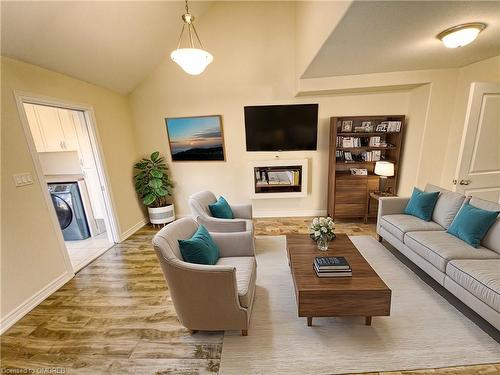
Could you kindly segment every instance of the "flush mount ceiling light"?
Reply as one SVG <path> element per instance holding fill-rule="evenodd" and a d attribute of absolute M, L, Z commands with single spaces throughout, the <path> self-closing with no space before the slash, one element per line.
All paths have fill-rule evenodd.
<path fill-rule="evenodd" d="M 487 25 L 483 23 L 466 23 L 449 28 L 443 31 L 437 35 L 437 38 L 440 39 L 447 48 L 456 48 L 464 46 L 472 42 L 476 39 L 478 35 Z"/>
<path fill-rule="evenodd" d="M 189 12 L 187 0 L 185 0 L 185 5 L 186 13 L 182 15 L 183 24 L 177 48 L 171 54 L 171 59 L 175 62 L 187 73 L 191 75 L 200 75 L 213 60 L 213 56 L 209 52 L 205 51 L 193 23 L 195 18 Z M 187 29 L 188 43 L 188 47 L 182 49 L 181 46 L 185 29 Z M 196 38 L 200 48 L 195 48 L 194 38 Z"/>

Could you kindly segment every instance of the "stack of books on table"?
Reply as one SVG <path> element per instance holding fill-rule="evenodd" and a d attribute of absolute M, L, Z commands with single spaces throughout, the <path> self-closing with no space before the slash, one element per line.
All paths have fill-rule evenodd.
<path fill-rule="evenodd" d="M 348 277 L 352 276 L 352 270 L 347 260 L 343 257 L 315 257 L 314 260 L 313 267 L 318 277 L 324 278 L 331 277 Z"/>

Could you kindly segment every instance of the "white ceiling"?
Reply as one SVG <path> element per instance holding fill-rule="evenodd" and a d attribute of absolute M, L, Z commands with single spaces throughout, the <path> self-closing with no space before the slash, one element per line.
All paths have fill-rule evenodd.
<path fill-rule="evenodd" d="M 171 50 L 175 49 L 182 25 L 181 15 L 184 11 L 184 3 L 176 1 L 162 2 L 139 2 L 63 1 L 51 2 L 47 1 L 33 2 L 1 1 L 1 54 L 43 67 L 126 94 L 144 79 Z M 190 11 L 196 16 L 200 16 L 210 6 L 211 2 L 195 2 L 190 5 Z"/>
<path fill-rule="evenodd" d="M 305 72 L 302 77 L 306 78 L 384 72 L 459 67 L 500 54 L 500 1 L 355 1 L 322 47 Z M 488 26 L 471 45 L 455 49 L 445 48 L 435 36 L 442 30 L 461 23 L 484 21 Z"/>
<path fill-rule="evenodd" d="M 176 46 L 182 23 L 180 17 L 184 10 L 184 3 L 178 1 L 1 1 L 1 54 L 53 70 L 125 94 L 131 92 Z M 396 71 L 457 67 L 500 54 L 500 1 L 385 1 L 355 1 L 324 44 L 303 75 L 303 78 Z M 488 26 L 473 44 L 457 49 L 447 49 L 434 36 L 443 30 L 456 24 L 474 21 L 486 22 Z M 198 17 L 202 16 L 213 3 L 208 1 L 190 1 L 191 12 Z"/>

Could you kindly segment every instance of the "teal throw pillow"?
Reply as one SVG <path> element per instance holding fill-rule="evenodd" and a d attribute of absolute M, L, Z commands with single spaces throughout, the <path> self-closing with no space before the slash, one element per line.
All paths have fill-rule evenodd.
<path fill-rule="evenodd" d="M 234 219 L 234 215 L 228 203 L 225 199 L 225 198 L 221 196 L 217 201 L 216 203 L 208 205 L 211 213 L 214 218 L 228 219 Z"/>
<path fill-rule="evenodd" d="M 500 211 L 490 211 L 478 208 L 466 203 L 464 204 L 452 222 L 447 232 L 462 240 L 475 248 L 479 247 L 481 241 L 487 233 L 490 228 L 495 222 Z"/>
<path fill-rule="evenodd" d="M 186 262 L 199 264 L 212 265 L 216 264 L 219 258 L 219 249 L 207 230 L 203 225 L 200 225 L 194 235 L 190 239 L 184 240 L 178 240 L 179 245 L 182 257 Z"/>
<path fill-rule="evenodd" d="M 436 203 L 439 197 L 440 192 L 432 192 L 426 193 L 415 187 L 413 191 L 412 195 L 403 213 L 410 215 L 415 216 L 425 221 L 430 221 L 432 217 L 433 211 Z"/>

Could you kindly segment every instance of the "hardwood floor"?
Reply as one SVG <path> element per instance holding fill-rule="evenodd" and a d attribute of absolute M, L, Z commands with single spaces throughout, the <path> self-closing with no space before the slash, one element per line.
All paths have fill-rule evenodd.
<path fill-rule="evenodd" d="M 18 322 L 0 337 L 1 373 L 42 373 L 39 369 L 54 369 L 52 373 L 79 374 L 95 375 L 105 373 L 130 374 L 212 374 L 218 372 L 222 348 L 223 333 L 214 332 L 198 332 L 192 336 L 178 321 L 162 273 L 151 245 L 151 239 L 157 229 L 145 227 L 123 243 L 116 245 L 91 264 L 83 269 L 70 281 Z M 255 222 L 257 235 L 274 235 L 290 233 L 306 233 L 310 218 L 284 219 L 260 219 Z M 391 375 L 429 374 L 483 375 L 500 374 L 500 364 L 474 366 L 420 371 L 391 372 Z M 375 235 L 375 224 L 337 222 L 337 233 L 365 235 Z"/>
<path fill-rule="evenodd" d="M 313 218 L 311 217 L 303 217 L 299 218 L 264 218 L 254 220 L 256 235 L 280 235 L 294 233 L 301 234 L 305 234 L 309 233 L 309 226 Z M 351 222 L 344 220 L 335 220 L 335 229 L 336 233 L 343 233 L 349 235 L 367 235 L 376 236 L 376 228 L 374 223 L 364 224 L 362 221 L 358 222 Z"/>
<path fill-rule="evenodd" d="M 1 373 L 7 373 L 5 369 L 33 369 L 47 367 L 63 367 L 67 373 L 99 374 L 103 373 L 138 374 L 172 373 L 195 374 L 217 373 L 219 365 L 223 334 L 218 332 L 199 332 L 192 336 L 178 321 L 161 270 L 151 244 L 151 238 L 157 230 L 146 226 L 125 242 L 115 246 L 80 272 L 69 282 L 17 323 L 1 337 Z"/>

